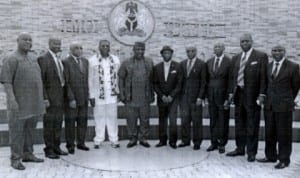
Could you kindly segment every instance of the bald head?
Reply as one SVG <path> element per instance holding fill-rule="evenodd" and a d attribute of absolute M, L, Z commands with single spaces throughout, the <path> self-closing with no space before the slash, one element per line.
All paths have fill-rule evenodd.
<path fill-rule="evenodd" d="M 70 51 L 72 55 L 76 57 L 80 57 L 82 54 L 83 50 L 82 45 L 78 42 L 73 42 L 70 46 Z"/>
<path fill-rule="evenodd" d="M 190 60 L 191 59 L 195 58 L 197 54 L 197 48 L 194 46 L 188 46 L 190 47 L 186 47 L 186 50 L 187 56 Z"/>
<path fill-rule="evenodd" d="M 214 46 L 214 54 L 218 57 L 220 57 L 223 53 L 225 49 L 225 45 L 224 44 L 219 42 L 220 43 L 216 43 Z"/>
<path fill-rule="evenodd" d="M 51 37 L 50 39 L 49 37 L 49 48 L 52 52 L 56 54 L 56 53 L 61 52 L 61 39 L 55 37 Z"/>
<path fill-rule="evenodd" d="M 18 49 L 20 52 L 27 53 L 29 50 L 30 52 L 30 50 L 32 46 L 32 38 L 30 34 L 26 32 L 23 32 L 19 34 L 17 39 Z"/>
<path fill-rule="evenodd" d="M 286 51 L 285 47 L 284 47 L 281 45 L 277 45 L 273 47 L 271 53 L 272 53 L 272 57 L 277 61 L 279 61 L 283 59 L 285 55 Z"/>
<path fill-rule="evenodd" d="M 245 52 L 249 51 L 252 47 L 253 41 L 251 34 L 247 33 L 243 34 L 240 38 L 240 45 L 243 51 Z"/>

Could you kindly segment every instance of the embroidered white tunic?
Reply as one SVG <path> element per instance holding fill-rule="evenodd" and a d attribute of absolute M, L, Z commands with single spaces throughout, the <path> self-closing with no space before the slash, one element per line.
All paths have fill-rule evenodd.
<path fill-rule="evenodd" d="M 118 57 L 113 55 L 109 55 L 111 56 L 106 58 L 105 57 L 104 59 L 100 54 L 92 56 L 89 60 L 89 92 L 90 98 L 95 98 L 96 100 L 96 104 L 104 104 L 117 103 L 117 96 L 113 94 L 112 90 L 111 69 L 110 71 L 111 63 L 111 59 L 109 58 L 111 57 L 113 59 L 114 71 L 117 75 L 118 70 L 120 66 L 120 62 Z M 100 81 L 100 77 L 103 77 L 103 82 L 105 82 L 101 85 L 104 87 L 104 98 L 100 98 L 101 92 L 100 93 L 101 88 Z M 100 76 L 99 67 L 101 67 L 103 71 L 103 76 Z M 118 92 L 118 85 L 116 89 Z"/>

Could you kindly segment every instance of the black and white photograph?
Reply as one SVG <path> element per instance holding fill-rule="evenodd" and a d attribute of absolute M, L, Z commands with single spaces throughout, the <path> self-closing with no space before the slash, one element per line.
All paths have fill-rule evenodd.
<path fill-rule="evenodd" d="M 300 0 L 110 0 L 0 0 L 0 178 L 23 178 L 27 177 L 50 178 L 202 178 L 298 178 L 300 171 Z"/>

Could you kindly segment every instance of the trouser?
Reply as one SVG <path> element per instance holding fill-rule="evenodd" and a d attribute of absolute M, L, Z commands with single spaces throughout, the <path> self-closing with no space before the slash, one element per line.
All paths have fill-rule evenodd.
<path fill-rule="evenodd" d="M 228 140 L 229 122 L 229 114 L 230 110 L 225 110 L 223 106 L 219 106 L 211 101 L 209 104 L 210 124 L 210 130 L 211 140 L 211 144 L 215 146 L 224 146 L 226 145 Z"/>
<path fill-rule="evenodd" d="M 266 136 L 265 137 L 266 140 L 265 145 L 265 153 L 267 158 L 271 160 L 275 160 L 279 159 L 279 161 L 288 164 L 290 163 L 290 157 L 292 149 L 292 118 L 293 113 L 291 111 L 289 112 L 275 112 L 271 110 L 267 110 L 265 114 L 265 132 Z M 277 142 L 278 144 L 278 156 L 277 153 Z"/>
<path fill-rule="evenodd" d="M 11 161 L 17 161 L 21 159 L 25 156 L 28 155 L 32 155 L 33 153 L 33 137 L 38 120 L 41 116 L 35 116 L 28 118 L 24 119 L 20 119 L 15 116 L 15 113 L 8 111 L 7 114 L 9 121 L 9 136 L 11 152 Z"/>
<path fill-rule="evenodd" d="M 97 105 L 97 101 L 96 100 L 96 105 L 94 108 L 95 129 L 95 131 L 94 144 L 98 145 L 105 140 L 105 128 L 107 128 L 107 132 L 109 137 L 109 140 L 114 143 L 118 142 L 118 128 L 117 109 L 117 103 L 105 104 Z"/>
<path fill-rule="evenodd" d="M 160 142 L 165 143 L 166 143 L 168 138 L 167 133 L 168 119 L 169 117 L 169 125 L 170 123 L 169 132 L 169 143 L 176 143 L 177 141 L 177 109 L 178 105 L 176 101 L 174 101 L 174 102 L 166 106 L 159 106 L 159 138 Z"/>
<path fill-rule="evenodd" d="M 84 106 L 78 106 L 74 109 L 70 108 L 67 109 L 65 120 L 65 129 L 66 147 L 69 148 L 74 148 L 75 146 L 75 134 L 76 136 L 77 145 L 83 145 L 85 141 L 86 132 L 87 128 L 88 110 L 88 106 L 86 105 L 82 105 Z M 76 122 L 76 126 L 75 128 L 75 124 Z"/>
<path fill-rule="evenodd" d="M 46 146 L 44 150 L 45 152 L 46 153 L 50 151 L 58 150 L 60 146 L 61 140 L 60 142 L 62 126 L 63 116 L 64 112 L 62 107 L 59 107 L 51 106 L 47 108 L 47 112 L 44 116 L 43 125 L 43 131 L 44 141 Z"/>
<path fill-rule="evenodd" d="M 149 123 L 150 107 L 149 105 L 145 105 L 143 106 L 136 107 L 132 106 L 126 106 L 127 112 L 127 126 L 128 134 L 131 140 L 135 141 L 139 139 L 140 141 L 144 141 L 148 138 L 149 134 Z M 138 130 L 137 124 L 137 121 L 139 117 L 140 125 Z"/>
<path fill-rule="evenodd" d="M 191 121 L 193 124 L 193 129 L 192 127 L 193 135 L 193 141 L 194 145 L 201 145 L 203 137 L 202 118 L 202 105 L 197 106 L 195 103 L 182 102 L 180 107 L 181 109 L 181 114 L 182 120 L 181 124 L 182 142 L 186 144 L 189 144 L 191 139 Z"/>
<path fill-rule="evenodd" d="M 244 90 L 240 89 L 238 89 L 236 93 L 237 96 L 235 102 L 235 133 L 237 149 L 242 152 L 245 152 L 245 147 L 247 147 L 247 154 L 253 156 L 257 155 L 258 143 L 259 130 L 260 114 L 260 107 L 256 105 L 250 106 L 248 105 L 246 100 L 245 98 L 246 94 Z"/>

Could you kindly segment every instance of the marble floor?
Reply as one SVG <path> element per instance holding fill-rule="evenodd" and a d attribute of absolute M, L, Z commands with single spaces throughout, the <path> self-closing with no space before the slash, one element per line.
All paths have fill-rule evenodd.
<path fill-rule="evenodd" d="M 96 177 L 137 178 L 141 177 L 158 178 L 162 177 L 175 178 L 205 178 L 237 178 L 244 177 L 267 178 L 272 177 L 276 178 L 285 177 L 299 177 L 300 171 L 300 143 L 294 143 L 291 163 L 289 167 L 282 170 L 274 170 L 274 163 L 270 163 L 264 164 L 256 162 L 252 163 L 248 163 L 245 156 L 231 158 L 217 152 L 206 152 L 206 148 L 210 145 L 208 140 L 203 141 L 200 151 L 194 151 L 191 147 L 179 148 L 175 150 L 168 147 L 155 148 L 156 140 L 150 140 L 151 148 L 145 148 L 139 145 L 130 149 L 126 148 L 127 140 L 120 141 L 121 147 L 117 149 L 112 148 L 107 141 L 98 149 L 94 149 L 91 142 L 86 144 L 92 149 L 87 152 L 79 150 L 75 150 L 75 155 L 65 156 L 58 160 L 52 160 L 44 157 L 43 150 L 43 145 L 35 145 L 35 152 L 37 156 L 45 159 L 45 163 L 25 163 L 26 171 L 16 171 L 9 166 L 9 147 L 0 147 L 0 178 L 75 178 Z M 257 157 L 264 157 L 263 151 L 264 143 L 260 142 Z M 225 152 L 231 151 L 234 147 L 234 141 L 229 141 Z M 61 148 L 65 149 L 63 143 Z"/>

